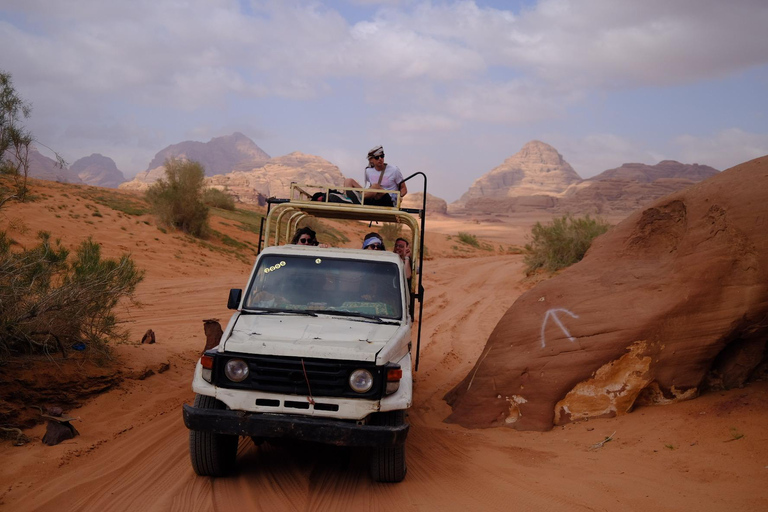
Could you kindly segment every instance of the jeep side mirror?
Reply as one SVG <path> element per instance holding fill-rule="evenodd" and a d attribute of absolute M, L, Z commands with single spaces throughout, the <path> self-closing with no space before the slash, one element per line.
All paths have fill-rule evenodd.
<path fill-rule="evenodd" d="M 242 297 L 242 289 L 230 289 L 229 294 L 227 305 L 228 309 L 237 310 L 241 301 Z"/>

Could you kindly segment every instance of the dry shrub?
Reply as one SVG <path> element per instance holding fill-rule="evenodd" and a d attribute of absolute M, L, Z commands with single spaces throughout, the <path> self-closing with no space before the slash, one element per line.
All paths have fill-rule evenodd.
<path fill-rule="evenodd" d="M 59 351 L 64 357 L 69 347 L 105 354 L 109 340 L 125 338 L 126 334 L 117 328 L 117 319 L 112 311 L 123 298 L 132 299 L 136 287 L 143 277 L 143 272 L 138 270 L 129 256 L 124 254 L 119 260 L 101 258 L 99 245 L 90 239 L 83 241 L 77 249 L 72 264 L 68 262 L 69 251 L 57 240 L 52 243 L 49 232 L 38 233 L 39 244 L 32 248 L 19 251 L 11 251 L 12 242 L 4 232 L 0 232 L 0 362 L 14 354 L 47 354 Z"/>
<path fill-rule="evenodd" d="M 161 224 L 177 229 L 197 237 L 204 237 L 209 230 L 208 221 L 209 210 L 203 201 L 203 186 L 205 173 L 201 164 L 193 161 L 183 161 L 176 159 L 170 159 L 165 162 L 166 178 L 159 180 L 146 191 L 146 198 Z"/>
<path fill-rule="evenodd" d="M 531 242 L 525 245 L 525 252 L 526 274 L 530 275 L 540 268 L 552 272 L 571 265 L 581 260 L 589 248 L 594 238 L 606 232 L 611 226 L 601 219 L 593 219 L 588 216 L 581 218 L 574 218 L 568 214 L 562 217 L 553 219 L 547 226 L 537 222 L 532 229 L 530 238 Z"/>

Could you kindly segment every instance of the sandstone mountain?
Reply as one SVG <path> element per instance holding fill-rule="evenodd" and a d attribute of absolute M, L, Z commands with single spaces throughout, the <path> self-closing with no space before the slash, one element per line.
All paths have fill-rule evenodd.
<path fill-rule="evenodd" d="M 530 141 L 520 151 L 507 159 L 500 165 L 476 180 L 466 193 L 455 204 L 457 208 L 467 204 L 469 210 L 473 204 L 481 204 L 488 199 L 501 199 L 544 194 L 557 195 L 565 191 L 570 185 L 581 182 L 581 178 L 553 147 L 540 141 Z"/>
<path fill-rule="evenodd" d="M 77 174 L 80 180 L 89 185 L 112 188 L 116 188 L 122 183 L 126 181 L 124 175 L 117 167 L 113 160 L 100 154 L 93 154 L 75 161 L 70 167 L 70 172 Z"/>
<path fill-rule="evenodd" d="M 184 160 L 196 161 L 202 164 L 207 176 L 227 173 L 237 170 L 246 171 L 262 166 L 270 159 L 269 155 L 262 150 L 250 139 L 240 133 L 236 132 L 229 136 L 216 137 L 206 143 L 195 141 L 186 141 L 169 146 L 157 153 L 149 165 L 147 170 L 136 175 L 134 179 L 128 182 L 121 184 L 119 188 L 135 190 L 146 190 L 152 183 L 165 176 L 164 162 L 169 158 L 176 158 Z"/>
<path fill-rule="evenodd" d="M 42 154 L 36 148 L 31 147 L 29 153 L 29 176 L 38 179 L 68 183 L 83 183 L 76 173 L 70 171 L 67 167 L 63 168 L 59 167 L 56 161 Z"/>
<path fill-rule="evenodd" d="M 718 170 L 705 165 L 693 164 L 685 164 L 672 160 L 664 160 L 655 165 L 649 165 L 638 163 L 628 163 L 616 168 L 607 170 L 585 181 L 591 182 L 613 180 L 631 181 L 641 183 L 650 183 L 662 179 L 681 179 L 698 182 L 718 174 Z"/>
<path fill-rule="evenodd" d="M 449 420 L 470 427 L 506 426 L 524 430 L 547 430 L 556 425 L 587 418 L 609 417 L 628 412 L 637 404 L 665 404 L 696 397 L 703 390 L 741 386 L 764 367 L 768 335 L 768 233 L 764 219 L 768 218 L 768 155 L 740 165 L 663 198 L 633 214 L 596 240 L 583 260 L 520 296 L 498 323 L 476 365 L 447 396 L 454 410 Z"/>
<path fill-rule="evenodd" d="M 455 212 L 483 213 L 487 214 L 528 212 L 543 210 L 555 213 L 594 214 L 606 214 L 629 213 L 650 203 L 666 195 L 683 189 L 712 176 L 716 175 L 719 171 L 709 166 L 696 164 L 685 164 L 670 160 L 665 160 L 655 165 L 629 163 L 617 168 L 608 170 L 594 177 L 573 183 L 558 193 L 540 191 L 534 194 L 519 194 L 514 197 L 502 197 L 491 195 L 471 198 L 462 204 L 453 203 L 448 209 Z"/>
<path fill-rule="evenodd" d="M 241 133 L 235 131 L 232 135 L 212 138 L 209 142 L 187 141 L 169 146 L 157 153 L 147 168 L 148 171 L 163 166 L 165 161 L 169 158 L 179 158 L 197 161 L 205 167 L 207 177 L 228 172 L 249 170 L 264 164 L 270 157 L 249 138 Z"/>
<path fill-rule="evenodd" d="M 650 165 L 634 163 L 625 164 L 618 168 L 611 169 L 571 187 L 560 197 L 555 199 L 555 210 L 560 212 L 605 214 L 630 212 L 647 205 L 664 196 L 683 189 L 719 173 L 717 169 L 708 166 L 696 164 L 684 164 L 676 161 L 666 160 L 656 165 Z"/>
<path fill-rule="evenodd" d="M 296 152 L 287 155 L 270 159 L 262 166 L 249 171 L 236 171 L 221 175 L 206 178 L 206 184 L 210 187 L 225 190 L 238 200 L 248 203 L 264 204 L 264 199 L 268 197 L 288 197 L 291 183 L 308 184 L 326 186 L 339 186 L 343 185 L 344 178 L 337 166 L 320 157 Z"/>
<path fill-rule="evenodd" d="M 426 205 L 426 209 L 428 213 L 448 214 L 447 213 L 448 208 L 445 200 L 427 193 Z M 421 209 L 423 205 L 423 192 L 414 192 L 412 193 L 408 193 L 402 201 L 401 206 L 405 208 L 410 208 Z"/>

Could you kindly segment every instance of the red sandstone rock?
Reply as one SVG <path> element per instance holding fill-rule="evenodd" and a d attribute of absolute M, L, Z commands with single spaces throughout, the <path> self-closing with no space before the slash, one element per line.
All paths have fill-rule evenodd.
<path fill-rule="evenodd" d="M 596 241 L 584 260 L 522 295 L 499 321 L 477 363 L 470 373 L 445 397 L 454 409 L 448 420 L 469 427 L 508 426 L 523 430 L 548 430 L 554 425 L 580 419 L 611 416 L 627 412 L 637 403 L 667 403 L 694 397 L 714 380 L 725 386 L 742 385 L 764 358 L 768 324 L 768 156 L 738 166 L 680 192 L 662 198 L 649 207 L 635 213 Z"/>
<path fill-rule="evenodd" d="M 206 343 L 204 351 L 206 351 L 219 345 L 223 332 L 218 319 L 208 319 L 204 320 L 204 331 L 206 338 Z"/>
<path fill-rule="evenodd" d="M 148 329 L 143 336 L 141 340 L 141 344 L 154 344 L 156 341 L 154 332 L 150 329 Z"/>

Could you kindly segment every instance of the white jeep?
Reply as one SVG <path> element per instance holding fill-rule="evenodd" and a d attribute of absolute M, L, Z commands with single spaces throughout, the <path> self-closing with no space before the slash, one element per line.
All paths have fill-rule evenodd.
<path fill-rule="evenodd" d="M 342 205 L 293 199 L 270 209 L 266 224 L 267 247 L 259 254 L 244 293 L 238 289 L 231 289 L 228 306 L 235 310 L 217 347 L 205 352 L 196 365 L 192 388 L 197 393 L 193 406 L 184 405 L 184 422 L 190 430 L 190 453 L 193 467 L 198 475 L 219 476 L 228 473 L 234 466 L 239 436 L 250 436 L 257 444 L 264 440 L 286 438 L 371 449 L 371 477 L 380 482 L 400 482 L 406 474 L 405 443 L 409 428 L 405 415 L 412 402 L 411 334 L 416 297 L 420 303 L 424 292 L 416 278 L 417 265 L 413 263 L 413 284 L 406 279 L 401 258 L 393 252 L 278 244 L 282 226 L 284 239 L 305 215 L 403 223 L 410 228 L 414 259 L 422 262 L 423 210 Z M 421 214 L 421 230 L 413 213 Z"/>

